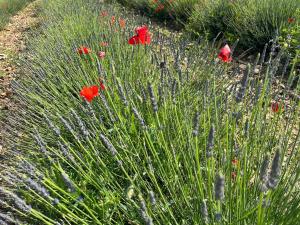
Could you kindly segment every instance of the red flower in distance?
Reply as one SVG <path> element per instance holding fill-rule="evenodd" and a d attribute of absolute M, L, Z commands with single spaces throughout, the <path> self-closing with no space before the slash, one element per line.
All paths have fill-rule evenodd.
<path fill-rule="evenodd" d="M 114 25 L 115 21 L 115 16 L 112 16 L 111 19 L 111 24 Z"/>
<path fill-rule="evenodd" d="M 231 175 L 232 179 L 235 179 L 237 176 L 236 172 L 231 172 Z"/>
<path fill-rule="evenodd" d="M 77 51 L 79 54 L 80 55 L 85 54 L 85 55 L 90 53 L 92 51 L 90 49 L 84 46 L 81 46 L 81 47 L 77 49 Z"/>
<path fill-rule="evenodd" d="M 233 165 L 237 165 L 238 164 L 238 160 L 236 159 L 234 159 L 231 161 Z"/>
<path fill-rule="evenodd" d="M 277 102 L 273 102 L 272 101 L 271 106 L 272 111 L 276 113 L 279 112 L 279 103 Z"/>
<path fill-rule="evenodd" d="M 225 45 L 225 46 L 220 49 L 220 54 L 219 52 L 218 58 L 222 60 L 223 62 L 227 62 L 227 63 L 232 61 L 231 52 L 231 50 L 228 44 Z"/>
<path fill-rule="evenodd" d="M 109 46 L 108 45 L 108 43 L 106 42 L 102 42 L 101 41 L 100 46 L 105 47 Z"/>
<path fill-rule="evenodd" d="M 155 11 L 153 12 L 158 13 L 164 9 L 164 5 L 163 4 L 159 4 L 155 10 Z"/>
<path fill-rule="evenodd" d="M 106 11 L 102 11 L 101 14 L 102 17 L 104 17 L 108 16 L 108 12 Z"/>
<path fill-rule="evenodd" d="M 122 29 L 124 29 L 126 25 L 126 20 L 121 18 L 119 20 L 119 24 Z"/>
<path fill-rule="evenodd" d="M 128 42 L 131 45 L 144 44 L 142 45 L 150 44 L 151 42 L 151 37 L 149 32 L 147 26 L 141 26 L 143 27 L 138 27 L 135 29 L 136 35 L 130 38 Z"/>
<path fill-rule="evenodd" d="M 84 97 L 88 102 L 91 102 L 93 99 L 94 98 L 99 95 L 99 87 L 95 85 L 93 86 L 88 87 L 84 86 L 80 92 L 80 96 Z"/>
<path fill-rule="evenodd" d="M 292 23 L 295 22 L 295 18 L 288 18 L 288 23 Z"/>
<path fill-rule="evenodd" d="M 99 77 L 99 82 L 100 86 L 99 84 L 101 90 L 103 91 L 106 90 L 106 86 L 104 84 L 104 79 L 101 77 Z"/>
<path fill-rule="evenodd" d="M 103 51 L 99 51 L 98 53 L 98 57 L 101 59 L 103 59 L 105 56 L 107 54 Z"/>
<path fill-rule="evenodd" d="M 106 90 L 106 87 L 102 81 L 100 81 L 100 86 L 101 90 L 104 90 L 102 91 Z"/>

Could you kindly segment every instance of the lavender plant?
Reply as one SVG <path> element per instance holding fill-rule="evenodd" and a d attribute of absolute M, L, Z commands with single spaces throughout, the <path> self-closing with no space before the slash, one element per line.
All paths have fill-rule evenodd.
<path fill-rule="evenodd" d="M 232 72 L 207 51 L 206 46 L 198 45 L 184 37 L 176 39 L 155 33 L 155 27 L 149 26 L 154 32 L 151 46 L 128 46 L 127 40 L 135 26 L 147 22 L 141 18 L 122 14 L 122 9 L 93 0 L 43 1 L 43 36 L 32 40 L 28 53 L 32 58 L 26 63 L 24 79 L 17 81 L 15 88 L 17 99 L 22 105 L 17 115 L 9 116 L 8 121 L 18 120 L 7 128 L 11 135 L 8 141 L 20 152 L 14 160 L 16 165 L 0 176 L 11 184 L 0 188 L 1 206 L 15 214 L 12 219 L 24 221 L 30 224 L 238 224 L 296 224 L 300 214 L 299 199 L 299 102 L 290 98 L 288 90 L 282 90 L 282 96 L 277 96 L 270 79 L 271 63 L 259 80 L 249 70 L 240 80 L 240 89 L 229 88 L 234 84 Z M 107 87 L 89 103 L 80 97 L 79 92 L 83 86 L 98 83 L 100 77 Z M 96 55 L 91 52 L 91 60 L 80 57 L 73 46 L 79 46 L 84 44 L 95 51 L 106 50 L 106 58 L 95 60 Z M 287 106 L 275 112 L 270 107 L 275 95 Z M 126 19 L 126 26 L 123 30 L 116 24 L 111 24 L 111 16 Z M 160 64 L 164 61 L 164 80 L 162 83 Z M 164 90 L 160 99 L 159 89 L 162 85 Z M 109 42 L 108 46 L 98 46 L 102 42 Z M 109 16 L 100 16 L 103 11 L 107 11 Z M 10 220 L 0 214 L 0 220 Z M 163 43 L 160 49 L 155 43 Z"/>

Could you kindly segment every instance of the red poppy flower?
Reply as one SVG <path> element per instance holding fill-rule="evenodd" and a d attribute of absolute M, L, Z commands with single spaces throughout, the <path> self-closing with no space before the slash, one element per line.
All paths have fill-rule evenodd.
<path fill-rule="evenodd" d="M 295 18 L 288 18 L 288 23 L 292 23 L 295 22 Z"/>
<path fill-rule="evenodd" d="M 235 179 L 237 175 L 236 172 L 231 172 L 231 175 L 232 179 Z"/>
<path fill-rule="evenodd" d="M 112 16 L 111 19 L 111 24 L 113 25 L 115 22 L 115 16 Z"/>
<path fill-rule="evenodd" d="M 103 59 L 105 56 L 107 54 L 103 51 L 99 51 L 98 53 L 98 57 L 101 59 Z"/>
<path fill-rule="evenodd" d="M 145 45 L 146 44 L 150 44 L 151 42 L 151 37 L 149 32 L 147 26 L 143 26 L 135 29 L 136 35 L 130 38 L 128 42 L 128 43 L 132 45 L 141 44 Z"/>
<path fill-rule="evenodd" d="M 90 102 L 94 99 L 93 98 L 99 95 L 99 87 L 95 85 L 93 86 L 88 87 L 84 86 L 80 92 L 80 96 L 84 97 L 88 102 Z"/>
<path fill-rule="evenodd" d="M 238 160 L 236 159 L 234 159 L 231 161 L 233 165 L 237 165 L 238 164 Z"/>
<path fill-rule="evenodd" d="M 122 29 L 124 29 L 126 25 L 126 20 L 121 18 L 119 20 L 119 24 Z"/>
<path fill-rule="evenodd" d="M 99 77 L 99 81 L 100 85 L 99 85 L 101 90 L 103 91 L 106 90 L 106 86 L 105 86 L 103 81 L 104 81 L 102 77 Z"/>
<path fill-rule="evenodd" d="M 89 54 L 91 50 L 88 48 L 84 46 L 81 46 L 81 47 L 77 49 L 77 51 L 80 55 L 85 54 Z"/>
<path fill-rule="evenodd" d="M 106 87 L 102 81 L 100 81 L 100 86 L 101 90 L 104 90 L 102 91 L 106 90 Z"/>
<path fill-rule="evenodd" d="M 102 11 L 101 14 L 102 17 L 106 17 L 108 14 L 108 12 L 106 11 Z"/>
<path fill-rule="evenodd" d="M 227 44 L 222 48 L 220 50 L 220 54 L 219 52 L 218 58 L 219 58 L 224 62 L 231 62 L 232 60 L 231 54 L 231 50 L 228 44 Z"/>
<path fill-rule="evenodd" d="M 272 111 L 276 113 L 279 112 L 279 103 L 277 102 L 273 102 L 272 101 L 271 106 Z"/>
<path fill-rule="evenodd" d="M 153 12 L 158 13 L 164 9 L 164 5 L 163 4 L 159 4 L 155 10 L 155 11 Z"/>
<path fill-rule="evenodd" d="M 101 41 L 100 46 L 105 47 L 109 46 L 108 45 L 108 43 L 106 42 L 102 42 Z"/>

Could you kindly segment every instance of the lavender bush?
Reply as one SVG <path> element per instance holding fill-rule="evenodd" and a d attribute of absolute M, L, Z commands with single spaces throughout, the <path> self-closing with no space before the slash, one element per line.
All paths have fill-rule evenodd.
<path fill-rule="evenodd" d="M 60 1 L 43 1 L 43 22 L 41 36 L 32 40 L 29 52 L 30 59 L 26 64 L 26 76 L 13 85 L 21 106 L 17 115 L 13 115 L 7 119 L 7 128 L 11 135 L 9 141 L 16 156 L 10 166 L 2 166 L 6 172 L 0 175 L 7 185 L 0 188 L 1 208 L 10 213 L 0 217 L 3 224 L 18 220 L 18 224 L 210 224 L 297 224 L 300 215 L 299 204 L 299 101 L 290 96 L 291 91 L 287 85 L 279 94 L 274 76 L 277 59 L 270 58 L 265 72 L 254 74 L 253 64 L 242 74 L 236 74 L 228 64 L 218 61 L 215 52 L 210 51 L 205 43 L 199 45 L 182 36 L 178 38 L 163 35 L 150 25 L 149 28 L 153 33 L 151 46 L 129 46 L 127 41 L 135 27 L 148 22 L 144 19 L 133 15 L 124 15 L 122 9 L 94 0 Z M 99 77 L 107 87 L 89 103 L 79 96 L 79 92 L 84 85 L 91 85 L 99 82 Z M 76 49 L 83 44 L 93 50 L 87 58 L 80 57 Z M 122 30 L 117 22 L 112 23 L 111 17 L 126 19 L 126 27 Z M 104 59 L 97 58 L 96 52 L 102 50 L 107 53 Z M 101 42 L 108 42 L 108 47 L 100 46 Z M 274 105 L 275 100 L 279 105 L 278 110 Z M 103 16 L 104 10 L 109 15 Z"/>

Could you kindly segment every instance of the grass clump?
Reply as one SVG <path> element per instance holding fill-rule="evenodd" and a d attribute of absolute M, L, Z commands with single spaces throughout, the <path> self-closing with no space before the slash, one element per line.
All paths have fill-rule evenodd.
<path fill-rule="evenodd" d="M 32 224 L 201 224 L 209 223 L 240 224 L 296 224 L 300 215 L 299 204 L 299 102 L 289 99 L 288 84 L 279 96 L 272 85 L 278 66 L 278 58 L 268 57 L 268 69 L 258 77 L 254 75 L 255 65 L 249 65 L 247 71 L 234 82 L 231 78 L 236 76 L 229 66 L 216 60 L 216 53 L 209 51 L 208 47 L 191 42 L 184 36 L 178 39 L 167 37 L 155 31 L 155 27 L 148 26 L 153 33 L 151 45 L 128 45 L 128 40 L 136 26 L 148 23 L 144 19 L 131 15 L 124 16 L 122 9 L 94 0 L 62 1 L 43 1 L 43 16 L 42 35 L 32 41 L 28 52 L 30 60 L 26 62 L 27 76 L 14 84 L 18 100 L 22 106 L 18 114 L 9 118 L 11 135 L 10 142 L 18 159 L 14 169 L 5 166 L 1 176 L 8 184 L 0 189 L 1 207 L 18 216 L 6 218 L 0 215 L 1 220 L 28 221 Z M 79 94 L 82 87 L 99 84 L 99 78 L 106 87 L 90 102 L 84 101 Z M 90 49 L 88 54 L 79 55 L 77 51 L 82 45 Z M 105 51 L 105 58 L 98 58 L 97 51 Z M 120 27 L 119 19 L 126 19 L 126 27 Z M 265 57 L 258 57 L 257 64 L 265 63 Z"/>
<path fill-rule="evenodd" d="M 4 28 L 4 27 L 8 22 L 10 17 L 14 15 L 17 12 L 26 6 L 26 4 L 27 4 L 33 0 L 0 0 L 0 30 Z"/>

